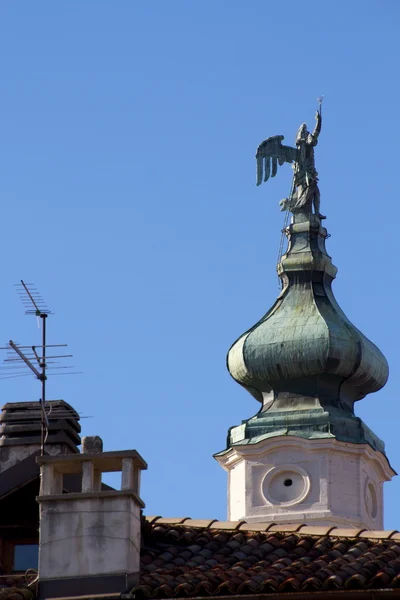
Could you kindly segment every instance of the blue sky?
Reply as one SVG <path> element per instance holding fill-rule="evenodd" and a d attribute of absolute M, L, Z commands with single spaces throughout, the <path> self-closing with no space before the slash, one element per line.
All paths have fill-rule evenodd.
<path fill-rule="evenodd" d="M 306 119 L 312 127 L 317 95 L 325 94 L 323 130 L 317 150 L 323 213 L 327 215 L 328 249 L 339 271 L 334 293 L 348 316 L 387 356 L 392 372 L 386 388 L 360 402 L 356 411 L 386 443 L 391 466 L 400 471 L 400 452 L 398 448 L 399 346 L 396 206 L 398 190 L 399 90 L 399 4 L 396 0 L 339 2 L 197 1 L 66 0 L 31 2 L 3 0 L 0 7 L 0 175 L 2 264 L 0 338 L 30 344 L 39 338 L 35 320 L 25 316 L 13 287 L 21 278 L 35 282 L 55 314 L 49 322 L 49 343 L 68 342 L 79 376 L 53 378 L 49 384 L 49 398 L 64 398 L 90 419 L 82 420 L 84 433 L 102 435 L 106 449 L 136 448 L 150 464 L 141 488 L 147 514 L 225 519 L 226 509 L 226 475 L 211 456 L 225 447 L 227 428 L 256 413 L 257 402 L 229 378 L 224 359 L 231 343 L 269 309 L 278 292 L 275 268 L 283 219 L 277 203 L 289 192 L 291 171 L 287 164 L 276 179 L 256 189 L 254 152 L 261 139 L 280 133 L 291 144 L 299 124 Z M 32 378 L 0 380 L 1 402 L 38 399 L 41 391 Z M 386 486 L 386 528 L 400 528 L 397 506 L 400 482 L 396 480 Z"/>

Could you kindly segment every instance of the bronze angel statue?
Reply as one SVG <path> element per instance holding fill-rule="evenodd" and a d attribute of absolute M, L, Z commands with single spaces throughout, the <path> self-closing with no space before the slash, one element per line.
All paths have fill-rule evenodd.
<path fill-rule="evenodd" d="M 321 219 L 326 218 L 320 212 L 320 193 L 318 185 L 318 174 L 315 168 L 314 148 L 317 144 L 322 124 L 321 98 L 319 100 L 320 106 L 316 113 L 316 124 L 312 133 L 308 132 L 306 123 L 302 124 L 297 133 L 295 141 L 296 147 L 287 146 L 282 144 L 284 136 L 280 135 L 269 137 L 259 145 L 256 155 L 257 165 L 257 185 L 268 180 L 270 176 L 274 177 L 277 173 L 278 165 L 282 165 L 286 162 L 293 163 L 293 182 L 290 196 L 280 201 L 281 211 L 288 210 L 293 213 L 312 213 L 312 206 L 316 215 Z"/>

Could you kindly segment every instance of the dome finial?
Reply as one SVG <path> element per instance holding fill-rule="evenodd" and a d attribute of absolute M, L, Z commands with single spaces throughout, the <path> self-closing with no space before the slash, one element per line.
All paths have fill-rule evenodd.
<path fill-rule="evenodd" d="M 367 439 L 372 446 L 380 445 L 360 424 L 354 413 L 354 403 L 385 385 L 388 377 L 388 366 L 384 355 L 345 316 L 333 295 L 332 284 L 337 272 L 324 246 L 329 232 L 321 225 L 320 196 L 314 153 L 322 123 L 320 100 L 314 131 L 309 133 L 305 124 L 300 127 L 296 139 L 296 148 L 282 145 L 282 135 L 269 138 L 259 146 L 257 153 L 258 184 L 277 174 L 277 163 L 293 162 L 294 175 L 291 194 L 284 205 L 292 214 L 291 223 L 283 229 L 288 241 L 287 251 L 280 257 L 277 269 L 282 282 L 282 289 L 276 301 L 268 312 L 233 344 L 228 353 L 227 364 L 231 376 L 263 404 L 259 415 L 247 423 L 245 437 L 272 434 L 280 427 L 291 433 L 300 432 L 302 436 L 329 435 L 343 440 L 362 441 Z"/>

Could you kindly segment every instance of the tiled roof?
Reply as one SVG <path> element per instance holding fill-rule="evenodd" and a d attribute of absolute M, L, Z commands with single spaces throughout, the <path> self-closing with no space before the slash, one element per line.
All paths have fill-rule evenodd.
<path fill-rule="evenodd" d="M 35 590 L 27 587 L 21 577 L 11 576 L 3 577 L 3 575 L 0 579 L 0 600 L 34 600 L 36 596 Z"/>
<path fill-rule="evenodd" d="M 147 517 L 144 522 L 140 585 L 132 590 L 136 598 L 158 598 L 216 596 L 342 590 L 376 590 L 400 588 L 400 534 L 396 531 L 374 531 L 302 525 L 274 525 L 263 523 L 200 521 L 186 518 L 178 519 L 165 519 L 158 517 Z"/>

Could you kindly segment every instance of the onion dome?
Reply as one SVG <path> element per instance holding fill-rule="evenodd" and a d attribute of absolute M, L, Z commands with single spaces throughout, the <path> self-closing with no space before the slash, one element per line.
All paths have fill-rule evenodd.
<path fill-rule="evenodd" d="M 267 435 L 293 434 L 308 437 L 327 435 L 346 441 L 367 442 L 382 450 L 382 444 L 354 414 L 353 408 L 354 402 L 383 387 L 388 379 L 388 364 L 381 351 L 351 323 L 340 308 L 332 292 L 331 285 L 337 271 L 325 249 L 325 241 L 328 235 L 318 216 L 310 213 L 307 218 L 294 214 L 293 221 L 285 230 L 288 240 L 288 248 L 277 267 L 282 283 L 282 291 L 270 310 L 232 345 L 228 353 L 227 364 L 231 376 L 261 402 L 262 406 L 257 416 L 231 431 L 231 442 Z"/>

